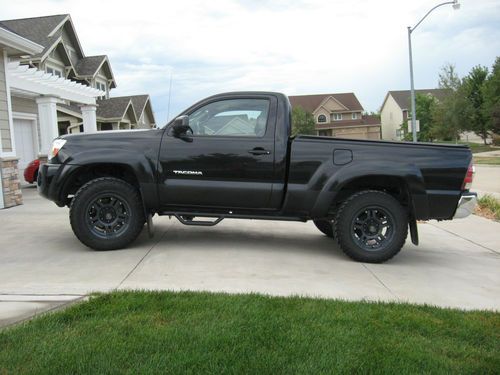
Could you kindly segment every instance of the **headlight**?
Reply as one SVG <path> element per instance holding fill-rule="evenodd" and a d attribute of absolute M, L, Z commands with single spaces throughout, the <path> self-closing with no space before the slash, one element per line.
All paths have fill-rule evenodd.
<path fill-rule="evenodd" d="M 48 155 L 48 160 L 50 160 L 55 157 L 66 142 L 66 140 L 62 139 L 55 139 L 52 144 L 51 148 Z"/>

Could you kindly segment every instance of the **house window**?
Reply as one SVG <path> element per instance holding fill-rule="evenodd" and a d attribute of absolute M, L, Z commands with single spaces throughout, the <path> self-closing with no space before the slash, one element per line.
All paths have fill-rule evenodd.
<path fill-rule="evenodd" d="M 102 91 L 106 92 L 106 85 L 105 83 L 97 82 L 96 80 L 95 84 L 95 88 Z M 105 96 L 101 96 L 102 97 L 99 97 L 100 100 L 105 99 Z"/>
<path fill-rule="evenodd" d="M 358 119 L 358 113 L 352 113 L 352 120 L 354 120 Z"/>
<path fill-rule="evenodd" d="M 62 77 L 62 71 L 51 67 L 46 67 L 46 71 L 47 73 L 52 74 L 59 77 Z"/>
<path fill-rule="evenodd" d="M 320 123 L 325 123 L 326 121 L 326 116 L 324 115 L 319 115 L 317 120 L 319 124 Z"/>
<path fill-rule="evenodd" d="M 340 113 L 333 113 L 332 115 L 332 119 L 335 121 L 339 121 L 342 120 L 342 114 Z"/>
<path fill-rule="evenodd" d="M 113 130 L 112 125 L 111 123 L 102 123 L 100 127 L 100 130 L 103 131 Z"/>

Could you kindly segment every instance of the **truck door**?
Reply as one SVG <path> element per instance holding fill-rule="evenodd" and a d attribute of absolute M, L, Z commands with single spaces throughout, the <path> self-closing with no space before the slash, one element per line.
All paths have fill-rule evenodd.
<path fill-rule="evenodd" d="M 192 129 L 192 133 L 188 131 L 184 137 L 176 137 L 169 128 L 163 137 L 159 158 L 159 188 L 160 202 L 164 208 L 193 206 L 204 207 L 258 209 L 269 209 L 271 195 L 274 176 L 274 135 L 276 123 L 277 99 L 272 95 L 233 96 L 221 97 L 203 102 L 184 113 L 189 116 L 189 124 Z"/>

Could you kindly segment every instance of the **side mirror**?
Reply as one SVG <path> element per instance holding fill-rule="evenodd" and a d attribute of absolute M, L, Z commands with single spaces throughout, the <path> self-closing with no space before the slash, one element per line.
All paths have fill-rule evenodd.
<path fill-rule="evenodd" d="M 189 129 L 192 132 L 191 126 L 190 128 L 189 123 L 189 116 L 185 115 L 184 115 L 177 117 L 174 121 L 172 127 L 174 135 L 178 137 L 179 136 L 186 134 L 186 133 Z"/>

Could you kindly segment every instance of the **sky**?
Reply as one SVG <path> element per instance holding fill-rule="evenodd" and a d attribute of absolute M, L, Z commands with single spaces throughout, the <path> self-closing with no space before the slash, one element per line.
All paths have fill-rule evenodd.
<path fill-rule="evenodd" d="M 86 56 L 108 54 L 118 87 L 110 92 L 112 96 L 150 93 L 157 123 L 160 127 L 199 99 L 221 92 L 255 90 L 276 91 L 291 95 L 354 92 L 366 111 L 378 111 L 388 90 L 409 89 L 408 44 L 407 26 L 414 26 L 425 13 L 441 1 L 423 0 L 350 0 L 287 0 L 212 0 L 142 1 L 86 0 L 0 0 L 0 20 L 67 13 L 71 16 Z M 439 70 L 446 63 L 453 63 L 462 77 L 475 65 L 491 66 L 500 52 L 500 0 L 463 0 L 458 11 L 447 5 L 437 8 L 412 34 L 415 88 L 433 88 L 437 86 Z"/>

